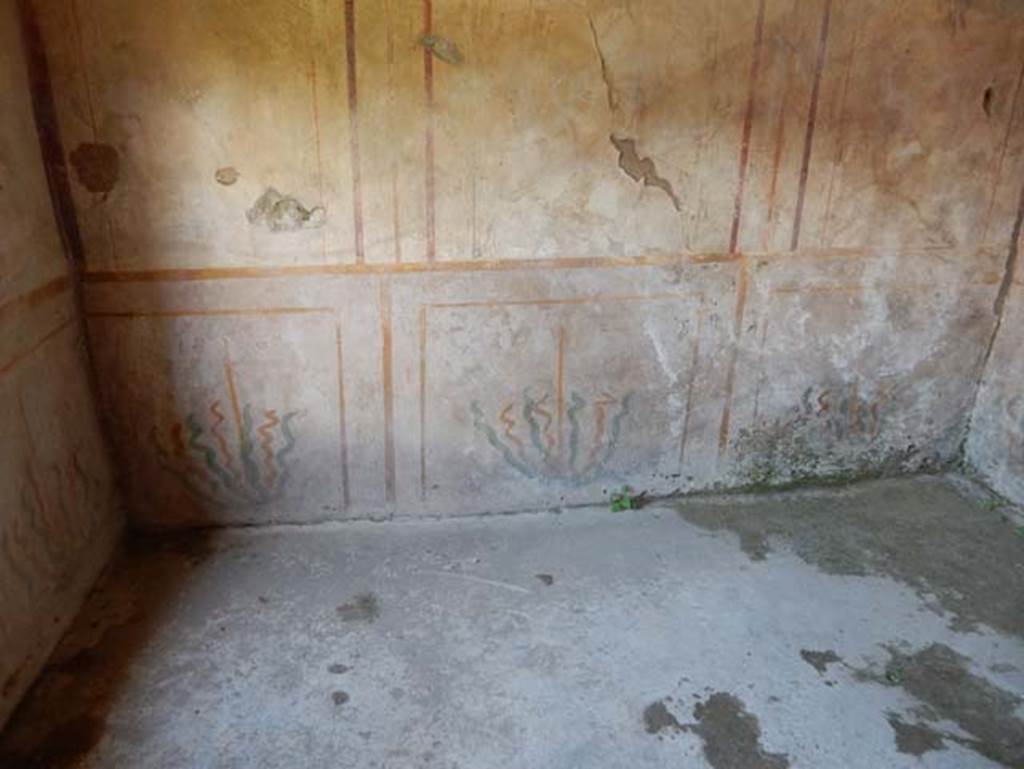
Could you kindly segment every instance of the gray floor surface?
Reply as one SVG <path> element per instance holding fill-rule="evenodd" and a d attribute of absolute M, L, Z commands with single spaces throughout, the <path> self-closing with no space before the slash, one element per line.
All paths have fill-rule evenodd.
<path fill-rule="evenodd" d="M 757 497 L 691 498 L 613 514 L 605 508 L 461 519 L 213 531 L 134 542 L 104 579 L 0 741 L 0 766 L 173 768 L 412 767 L 455 769 L 618 767 L 706 767 L 732 769 L 1024 766 L 1024 537 L 1008 515 L 953 479 L 922 477 Z"/>

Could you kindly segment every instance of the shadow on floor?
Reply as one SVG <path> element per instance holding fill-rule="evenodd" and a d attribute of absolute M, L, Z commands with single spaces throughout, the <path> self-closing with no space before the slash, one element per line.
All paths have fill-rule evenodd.
<path fill-rule="evenodd" d="M 166 610 L 177 600 L 192 573 L 215 549 L 216 533 L 210 529 L 177 535 L 135 536 L 127 541 L 90 594 L 75 621 L 50 658 L 46 666 L 10 720 L 0 740 L 0 766 L 9 769 L 63 769 L 79 765 L 103 737 L 111 708 L 135 661 L 148 642 Z"/>

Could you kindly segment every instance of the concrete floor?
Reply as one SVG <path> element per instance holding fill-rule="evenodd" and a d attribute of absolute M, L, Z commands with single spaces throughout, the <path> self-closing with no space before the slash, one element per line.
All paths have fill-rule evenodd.
<path fill-rule="evenodd" d="M 603 508 L 473 519 L 218 531 L 134 543 L 103 582 L 3 737 L 0 767 L 434 767 L 453 768 L 704 767 L 741 769 L 1024 766 L 1024 541 L 1007 517 L 947 478 L 913 478 L 786 495 L 693 499 L 614 514 Z"/>

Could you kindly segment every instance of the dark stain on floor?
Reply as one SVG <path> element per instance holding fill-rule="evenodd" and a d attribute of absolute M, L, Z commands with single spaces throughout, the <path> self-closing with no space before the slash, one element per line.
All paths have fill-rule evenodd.
<path fill-rule="evenodd" d="M 921 703 L 922 707 L 914 710 L 923 720 L 935 722 L 943 720 L 955 723 L 969 738 L 941 732 L 920 722 L 911 725 L 890 714 L 889 718 L 899 750 L 917 755 L 926 751 L 939 749 L 936 744 L 945 740 L 956 742 L 991 760 L 1008 767 L 1024 767 L 1024 721 L 1013 715 L 1022 698 L 971 672 L 968 667 L 969 660 L 944 644 L 934 643 L 911 654 L 893 647 L 888 648 L 890 658 L 883 671 L 859 671 L 856 677 L 888 686 L 898 686 Z"/>
<path fill-rule="evenodd" d="M 106 733 L 107 718 L 121 686 L 158 625 L 164 607 L 174 599 L 185 576 L 218 547 L 215 534 L 205 531 L 158 539 L 138 537 L 126 543 L 114 564 L 88 597 L 80 613 L 47 662 L 44 669 L 11 718 L 0 740 L 0 767 L 7 769 L 68 769 L 81 766 Z"/>
<path fill-rule="evenodd" d="M 692 712 L 698 723 L 686 727 L 701 737 L 704 743 L 704 755 L 714 769 L 787 769 L 790 765 L 787 754 L 767 753 L 760 744 L 761 731 L 757 717 L 747 711 L 742 700 L 726 692 L 716 692 L 709 696 L 706 701 L 697 703 Z"/>
<path fill-rule="evenodd" d="M 819 651 L 800 649 L 800 656 L 809 664 L 816 669 L 819 675 L 825 675 L 830 664 L 842 662 L 842 659 L 833 650 Z"/>
<path fill-rule="evenodd" d="M 537 574 L 534 576 L 546 586 L 552 586 L 554 582 L 554 576 L 550 574 L 543 573 Z"/>
<path fill-rule="evenodd" d="M 919 757 L 930 751 L 945 750 L 944 735 L 926 724 L 922 723 L 905 723 L 899 714 L 893 713 L 887 713 L 887 719 L 894 733 L 897 750 L 902 753 Z"/>
<path fill-rule="evenodd" d="M 743 503 L 689 499 L 676 506 L 681 518 L 710 532 L 729 531 L 738 536 L 740 546 L 754 562 L 762 560 L 777 547 L 790 551 L 829 575 L 886 575 L 914 588 L 928 605 L 952 614 L 951 627 L 959 631 L 973 630 L 980 622 L 1011 635 L 1024 636 L 1024 538 L 1009 536 L 1009 524 L 997 513 L 959 495 L 951 484 L 939 478 L 922 478 L 910 485 L 905 480 L 858 484 L 856 493 L 809 491 L 758 497 L 756 509 Z"/>
<path fill-rule="evenodd" d="M 702 739 L 705 758 L 714 769 L 787 769 L 790 765 L 787 754 L 767 753 L 760 743 L 761 732 L 758 718 L 747 711 L 745 705 L 737 696 L 724 692 L 714 692 L 703 701 L 698 701 L 692 711 L 697 723 L 683 724 L 669 711 L 666 703 L 672 699 L 667 698 L 653 702 L 644 709 L 643 720 L 646 732 L 661 739 L 665 732 L 692 732 Z"/>
<path fill-rule="evenodd" d="M 643 718 L 645 729 L 648 734 L 656 735 L 665 730 L 681 731 L 683 727 L 673 714 L 669 711 L 664 701 L 659 700 L 652 703 L 646 707 L 643 713 Z"/>
<path fill-rule="evenodd" d="M 337 607 L 337 611 L 342 620 L 346 622 L 373 622 L 378 618 L 380 613 L 379 603 L 374 593 L 364 593 L 356 596 L 350 601 Z"/>
<path fill-rule="evenodd" d="M 341 690 L 336 691 L 332 692 L 332 701 L 336 706 L 340 706 L 346 704 L 350 700 L 350 696 L 346 692 Z"/>
<path fill-rule="evenodd" d="M 340 663 L 330 664 L 327 669 L 329 673 L 338 675 L 343 674 L 351 670 L 350 666 Z"/>

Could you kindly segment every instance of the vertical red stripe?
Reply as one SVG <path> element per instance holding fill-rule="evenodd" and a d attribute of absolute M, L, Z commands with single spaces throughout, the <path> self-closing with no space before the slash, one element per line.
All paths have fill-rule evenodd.
<path fill-rule="evenodd" d="M 350 506 L 350 493 L 348 451 L 345 405 L 344 370 L 342 331 L 340 323 L 336 327 L 336 358 L 338 383 L 339 437 L 339 460 L 341 475 L 341 487 L 343 508 L 347 511 Z"/>
<path fill-rule="evenodd" d="M 426 261 L 434 261 L 436 254 L 436 188 L 434 134 L 434 99 L 433 56 L 428 46 L 423 46 L 425 100 L 427 112 L 425 134 L 425 200 L 426 222 Z M 423 0 L 423 32 L 424 36 L 432 34 L 432 0 Z"/>
<path fill-rule="evenodd" d="M 831 0 L 825 0 L 818 47 L 815 71 L 811 94 L 799 182 L 796 208 L 794 218 L 790 249 L 795 252 L 799 244 L 800 231 L 815 127 L 820 90 L 820 86 L 825 60 L 830 21 L 831 5 Z"/>
<path fill-rule="evenodd" d="M 739 167 L 739 174 L 729 246 L 729 254 L 737 251 L 743 199 L 749 158 L 749 151 L 754 111 L 756 88 L 759 73 L 766 0 L 760 0 L 755 28 L 748 98 L 741 139 Z"/>
<path fill-rule="evenodd" d="M 390 282 L 384 277 L 380 282 L 379 295 L 382 348 L 382 371 L 384 426 L 384 475 L 385 499 L 388 504 L 393 504 L 396 499 L 395 447 L 394 434 L 394 404 L 392 315 Z"/>
<path fill-rule="evenodd" d="M 348 93 L 348 103 L 350 138 L 350 157 L 352 181 L 354 233 L 356 262 L 361 264 L 365 261 L 361 181 L 358 117 L 358 108 L 355 37 L 355 0 L 345 0 L 344 8 L 345 22 L 346 58 Z"/>

